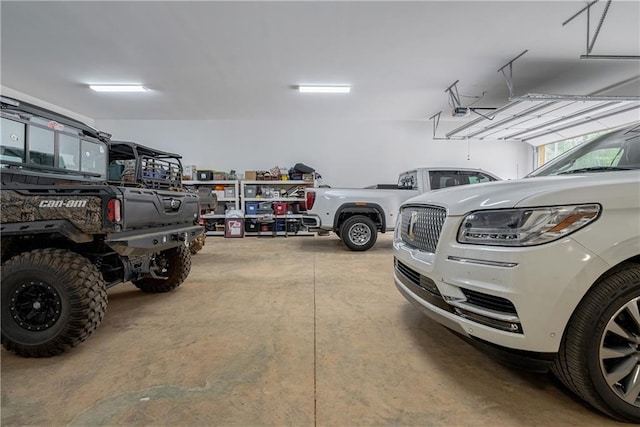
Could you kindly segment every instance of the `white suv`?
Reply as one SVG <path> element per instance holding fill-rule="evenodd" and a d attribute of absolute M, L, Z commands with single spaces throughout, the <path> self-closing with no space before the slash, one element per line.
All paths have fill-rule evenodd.
<path fill-rule="evenodd" d="M 596 408 L 619 420 L 640 422 L 640 122 L 632 126 L 605 135 L 579 146 L 522 179 L 465 186 L 426 193 L 406 201 L 402 206 L 394 237 L 395 283 L 400 292 L 432 318 L 509 363 L 540 371 L 551 369 L 566 386 Z"/>

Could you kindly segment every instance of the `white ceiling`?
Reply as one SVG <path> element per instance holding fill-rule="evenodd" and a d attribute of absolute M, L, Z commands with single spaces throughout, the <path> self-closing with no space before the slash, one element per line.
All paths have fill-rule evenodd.
<path fill-rule="evenodd" d="M 317 119 L 384 120 L 423 120 L 442 109 L 449 116 L 448 97 L 443 91 L 457 79 L 460 95 L 474 97 L 486 92 L 484 99 L 462 98 L 463 104 L 478 101 L 474 106 L 499 107 L 507 102 L 508 89 L 498 69 L 527 48 L 529 52 L 514 63 L 515 94 L 542 93 L 621 95 L 640 96 L 640 61 L 588 61 L 578 59 L 586 50 L 586 14 L 563 27 L 562 23 L 583 7 L 585 1 L 307 2 L 137 2 L 18 2 L 0 1 L 1 25 L 1 85 L 96 119 L 312 120 Z M 640 55 L 640 1 L 613 0 L 592 54 Z M 145 94 L 98 94 L 87 89 L 89 83 L 141 83 L 153 90 Z M 292 86 L 303 84 L 352 84 L 350 95 L 313 95 L 296 93 Z M 592 8 L 592 34 L 606 2 L 602 0 Z"/>

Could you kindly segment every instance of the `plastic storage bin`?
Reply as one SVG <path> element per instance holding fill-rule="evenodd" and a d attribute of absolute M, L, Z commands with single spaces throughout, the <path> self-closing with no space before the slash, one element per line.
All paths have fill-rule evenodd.
<path fill-rule="evenodd" d="M 256 215 L 257 213 L 259 203 L 257 202 L 246 202 L 245 205 L 246 214 L 251 215 Z"/>
<path fill-rule="evenodd" d="M 249 185 L 245 186 L 245 197 L 250 198 L 255 198 L 257 193 L 257 186 L 252 185 Z"/>
<path fill-rule="evenodd" d="M 244 223 L 243 212 L 240 210 L 228 210 L 225 215 L 225 238 L 240 238 L 244 237 Z"/>
<path fill-rule="evenodd" d="M 287 203 L 285 202 L 273 202 L 273 207 L 275 215 L 285 215 L 287 212 Z"/>

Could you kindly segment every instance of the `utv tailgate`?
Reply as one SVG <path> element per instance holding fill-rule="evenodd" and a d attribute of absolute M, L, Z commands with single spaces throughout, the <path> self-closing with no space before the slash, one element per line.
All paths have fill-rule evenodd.
<path fill-rule="evenodd" d="M 174 224 L 193 224 L 197 217 L 199 212 L 197 195 L 190 193 L 164 190 L 137 188 L 127 188 L 119 187 L 123 194 L 123 230 L 130 230 Z"/>

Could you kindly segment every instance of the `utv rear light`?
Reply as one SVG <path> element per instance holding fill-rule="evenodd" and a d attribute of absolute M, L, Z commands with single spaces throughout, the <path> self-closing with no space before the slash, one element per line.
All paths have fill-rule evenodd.
<path fill-rule="evenodd" d="M 121 203 L 119 199 L 112 199 L 108 201 L 107 208 L 107 215 L 108 219 L 112 222 L 121 222 Z"/>
<path fill-rule="evenodd" d="M 316 195 L 315 192 L 311 191 L 307 191 L 306 196 L 306 209 L 308 210 L 312 209 L 312 208 L 314 204 Z"/>

